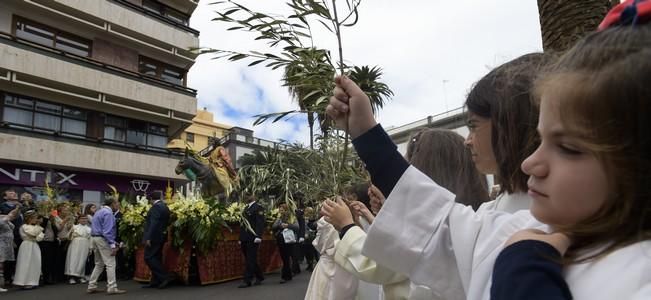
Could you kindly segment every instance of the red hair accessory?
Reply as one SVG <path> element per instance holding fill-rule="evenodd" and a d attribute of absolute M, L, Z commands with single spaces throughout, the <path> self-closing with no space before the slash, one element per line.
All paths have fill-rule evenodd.
<path fill-rule="evenodd" d="M 651 18 L 651 1 L 639 0 L 626 0 L 613 8 L 609 12 L 599 26 L 597 31 L 601 31 L 616 26 L 623 26 L 634 25 L 648 22 Z"/>

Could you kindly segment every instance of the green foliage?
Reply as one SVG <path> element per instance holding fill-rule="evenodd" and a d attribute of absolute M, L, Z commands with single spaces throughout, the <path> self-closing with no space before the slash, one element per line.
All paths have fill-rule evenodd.
<path fill-rule="evenodd" d="M 295 206 L 295 199 L 302 198 L 306 206 L 318 203 L 327 197 L 335 196 L 345 186 L 363 181 L 368 181 L 368 176 L 361 166 L 356 155 L 350 155 L 347 160 L 346 169 L 338 170 L 342 152 L 342 139 L 321 139 L 320 149 L 314 150 L 295 144 L 291 145 L 286 149 L 269 149 L 265 151 L 256 151 L 252 154 L 244 155 L 239 162 L 243 165 L 239 171 L 240 185 L 244 193 L 252 194 L 259 198 L 264 198 L 270 195 L 274 195 L 277 201 L 289 203 L 290 207 Z"/>

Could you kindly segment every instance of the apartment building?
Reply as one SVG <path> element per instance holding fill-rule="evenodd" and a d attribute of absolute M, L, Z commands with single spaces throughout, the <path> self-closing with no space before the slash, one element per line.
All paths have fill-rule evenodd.
<path fill-rule="evenodd" d="M 220 123 L 214 122 L 214 115 L 205 108 L 203 110 L 199 110 L 193 120 L 193 123 L 181 134 L 179 138 L 171 141 L 168 145 L 168 149 L 182 150 L 188 147 L 198 152 L 208 147 L 211 141 L 214 139 L 220 140 L 229 133 L 232 126 Z"/>
<path fill-rule="evenodd" d="M 174 185 L 183 184 L 184 178 L 173 173 L 180 154 L 167 147 L 169 141 L 179 137 L 191 123 L 197 112 L 196 91 L 188 87 L 186 75 L 196 56 L 189 50 L 199 45 L 199 32 L 189 27 L 189 19 L 199 0 L 2 0 L 0 7 L 0 187 L 17 186 L 36 193 L 47 181 L 67 191 L 68 197 L 86 202 L 99 202 L 107 188 L 107 183 L 116 186 L 120 191 L 141 193 L 165 187 L 170 182 Z"/>

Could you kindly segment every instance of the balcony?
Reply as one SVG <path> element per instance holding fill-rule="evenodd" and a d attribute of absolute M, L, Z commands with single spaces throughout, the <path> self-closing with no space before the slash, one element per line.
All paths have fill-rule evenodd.
<path fill-rule="evenodd" d="M 175 174 L 174 170 L 179 158 L 173 155 L 167 156 L 146 154 L 120 150 L 47 139 L 11 134 L 0 132 L 0 146 L 3 150 L 3 160 L 24 163 L 56 167 L 75 168 L 122 174 L 135 174 L 157 178 L 185 179 L 183 177 Z"/>
<path fill-rule="evenodd" d="M 199 46 L 198 31 L 164 17 L 151 12 L 145 13 L 134 8 L 138 7 L 141 11 L 143 8 L 133 4 L 123 4 L 124 1 L 91 1 L 57 0 L 48 1 L 42 0 L 26 0 L 22 3 L 30 5 L 29 9 L 36 9 L 48 14 L 79 22 L 90 26 L 94 29 L 108 32 L 112 36 L 139 45 L 140 47 L 144 46 L 171 54 L 192 62 L 196 56 L 188 50 Z"/>
<path fill-rule="evenodd" d="M 196 113 L 196 91 L 185 87 L 172 84 L 164 81 L 112 66 L 84 57 L 79 56 L 19 39 L 7 34 L 0 33 L 0 71 L 4 71 L 0 77 L 0 84 L 4 81 L 16 85 L 20 85 L 74 97 L 78 99 L 97 101 L 131 110 L 156 114 L 161 117 L 174 118 L 179 118 L 189 123 Z"/>
<path fill-rule="evenodd" d="M 190 16 L 196 7 L 198 3 L 193 0 L 179 1 L 178 0 L 174 1 L 152 0 L 148 2 L 143 2 L 149 0 L 137 0 L 143 3 L 140 5 L 136 4 L 133 0 L 111 0 L 129 8 L 168 24 L 189 32 L 197 36 L 199 35 L 199 31 L 189 27 L 189 20 Z"/>

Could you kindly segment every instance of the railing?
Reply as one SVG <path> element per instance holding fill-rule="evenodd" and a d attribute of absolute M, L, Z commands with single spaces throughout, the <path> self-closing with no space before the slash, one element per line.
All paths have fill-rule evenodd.
<path fill-rule="evenodd" d="M 288 149 L 289 145 L 272 141 L 234 133 L 230 133 L 219 139 L 219 144 L 222 145 L 229 141 L 235 141 L 244 143 L 252 145 L 256 145 L 267 148 L 265 147 L 284 149 Z M 214 149 L 213 144 L 209 142 L 209 145 L 205 148 L 199 151 L 199 156 L 206 156 Z"/>
<path fill-rule="evenodd" d="M 191 88 L 175 84 L 147 75 L 125 69 L 115 66 L 106 64 L 102 62 L 86 57 L 77 55 L 58 49 L 32 42 L 31 41 L 16 37 L 8 33 L 0 31 L 0 38 L 33 48 L 37 48 L 51 53 L 57 55 L 75 60 L 88 66 L 92 66 L 94 67 L 112 71 L 121 75 L 139 79 L 142 81 L 177 91 L 196 97 L 197 90 Z"/>
<path fill-rule="evenodd" d="M 157 14 L 142 7 L 132 3 L 126 0 L 111 0 L 128 7 L 146 15 L 150 16 L 154 18 L 169 24 L 175 27 L 191 33 L 196 36 L 199 36 L 200 32 L 197 30 L 168 18 L 159 14 Z"/>
<path fill-rule="evenodd" d="M 399 133 L 407 131 L 424 126 L 430 125 L 437 122 L 447 118 L 463 114 L 464 112 L 463 106 L 458 108 L 454 109 L 435 115 L 409 123 L 400 126 L 387 129 L 387 133 L 390 135 L 399 134 Z"/>
<path fill-rule="evenodd" d="M 231 140 L 242 142 L 249 144 L 258 145 L 262 147 L 269 147 L 276 148 L 285 149 L 289 146 L 287 144 L 275 142 L 268 140 L 257 138 L 250 136 L 243 135 L 235 133 L 230 133 L 232 134 L 226 135 L 223 139 L 224 143 Z"/>
<path fill-rule="evenodd" d="M 34 133 L 40 135 L 55 136 L 53 137 L 63 138 L 70 141 L 84 141 L 93 144 L 99 143 L 105 145 L 110 145 L 121 149 L 134 151 L 136 149 L 150 153 L 166 154 L 176 156 L 181 156 L 182 152 L 178 150 L 141 144 L 135 144 L 122 141 L 94 137 L 65 132 L 34 126 L 28 126 L 21 124 L 4 121 L 0 121 L 0 128 L 8 128 L 19 131 Z"/>

